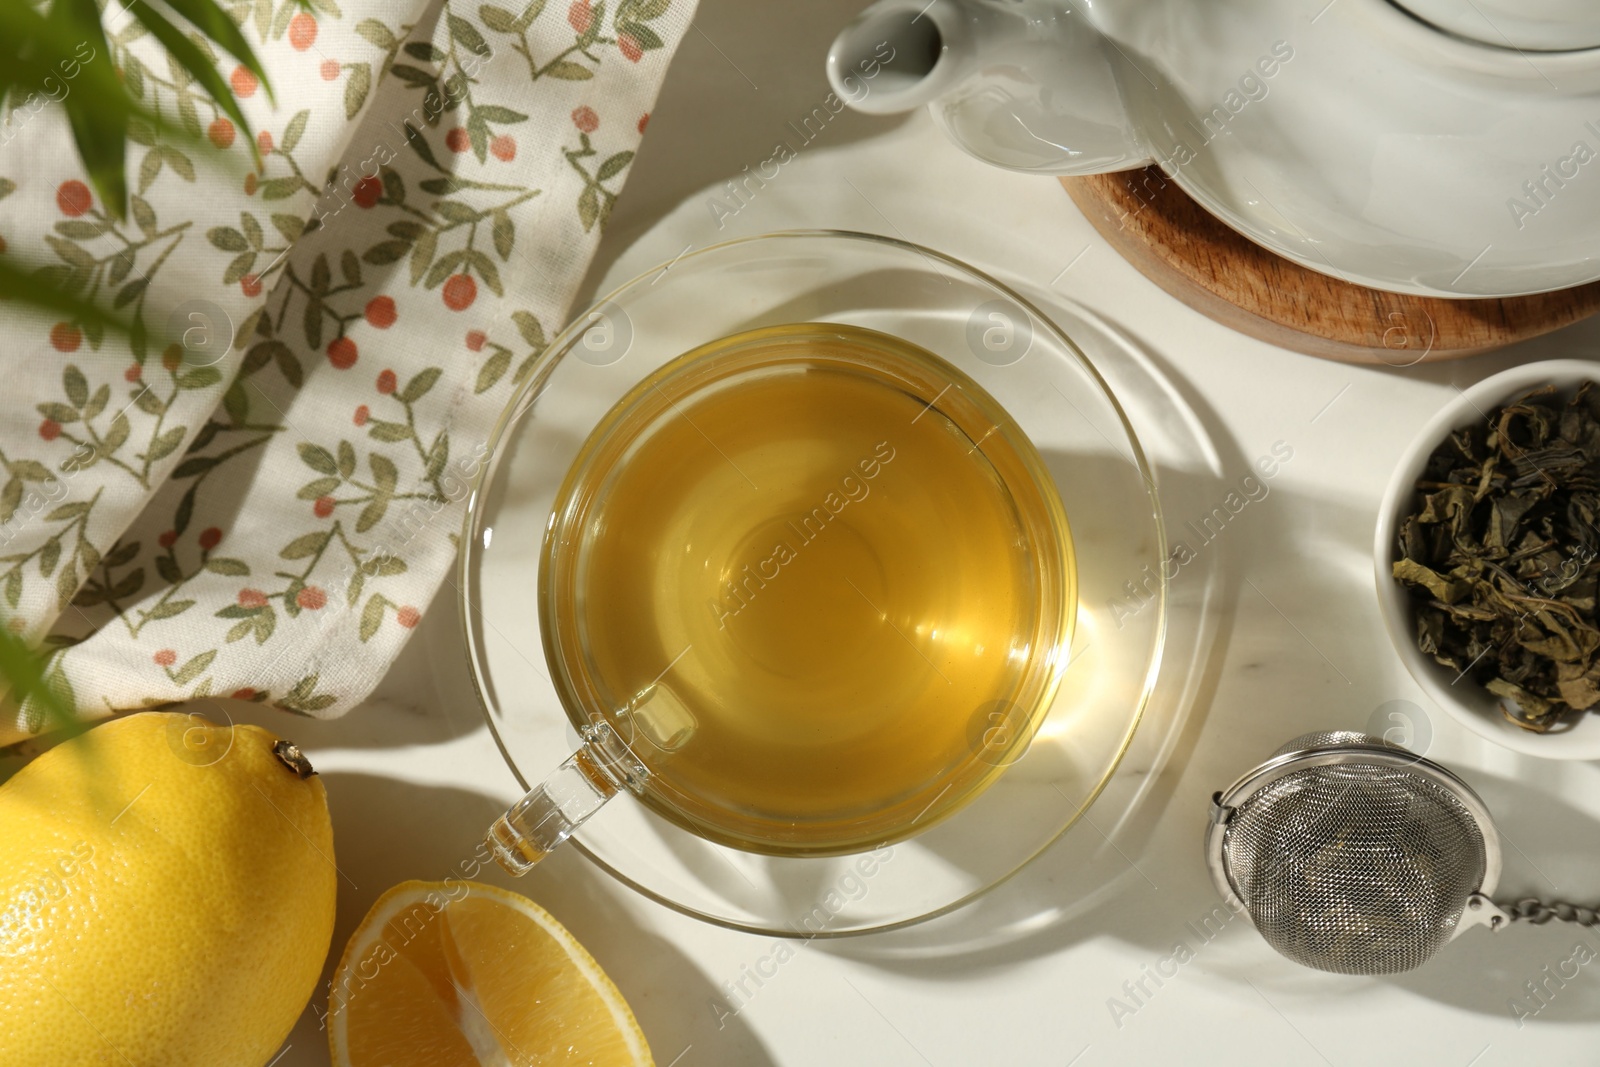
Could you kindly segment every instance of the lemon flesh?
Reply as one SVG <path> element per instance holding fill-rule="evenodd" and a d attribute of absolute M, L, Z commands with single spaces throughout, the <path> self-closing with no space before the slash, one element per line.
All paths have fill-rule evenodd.
<path fill-rule="evenodd" d="M 649 1067 L 653 1063 L 647 1043 L 623 997 L 595 960 L 550 914 L 522 896 L 477 882 L 411 882 L 399 884 L 378 900 L 349 941 L 330 990 L 328 1018 L 331 1057 L 335 1067 L 502 1067 L 532 1063 L 547 1067 Z"/>

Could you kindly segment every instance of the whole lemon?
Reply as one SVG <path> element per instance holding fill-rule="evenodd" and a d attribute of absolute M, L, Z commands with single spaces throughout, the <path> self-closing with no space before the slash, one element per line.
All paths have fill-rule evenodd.
<path fill-rule="evenodd" d="M 313 992 L 331 941 L 336 889 L 331 823 L 324 789 L 297 748 L 254 726 L 219 727 L 191 714 L 142 713 L 111 720 L 41 755 L 0 788 L 0 1063 L 12 1067 L 61 1067 L 94 1064 L 175 1067 L 261 1067 L 280 1047 Z"/>

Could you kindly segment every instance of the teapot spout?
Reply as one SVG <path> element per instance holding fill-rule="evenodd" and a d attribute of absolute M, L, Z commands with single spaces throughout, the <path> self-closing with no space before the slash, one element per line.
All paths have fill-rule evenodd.
<path fill-rule="evenodd" d="M 1038 173 L 1082 175 L 1129 169 L 1148 164 L 1154 157 L 1125 101 L 1122 85 L 1128 63 L 1122 52 L 1067 0 L 877 0 L 840 33 L 830 49 L 825 66 L 832 89 L 846 105 L 869 114 L 894 114 L 927 104 L 944 132 L 969 154 L 1007 169 Z"/>
<path fill-rule="evenodd" d="M 958 3 L 942 0 L 930 4 L 913 0 L 880 0 L 866 9 L 836 37 L 826 58 L 826 73 L 835 93 L 849 106 L 864 113 L 879 115 L 902 113 L 930 103 L 951 90 L 968 76 L 974 55 L 968 22 Z"/>

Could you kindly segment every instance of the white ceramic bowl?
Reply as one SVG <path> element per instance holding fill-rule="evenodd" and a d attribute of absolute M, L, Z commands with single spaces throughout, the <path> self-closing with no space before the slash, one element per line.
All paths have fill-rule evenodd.
<path fill-rule="evenodd" d="M 1467 728 L 1510 749 L 1541 757 L 1581 760 L 1600 759 L 1600 713 L 1592 712 L 1578 717 L 1572 727 L 1555 734 L 1536 734 L 1507 722 L 1500 710 L 1501 699 L 1467 678 L 1456 679 L 1456 674 L 1422 653 L 1415 643 L 1413 615 L 1407 590 L 1392 578 L 1397 529 L 1401 518 L 1412 511 L 1416 501 L 1415 483 L 1433 452 L 1451 431 L 1483 421 L 1493 410 L 1526 391 L 1547 384 L 1573 389 L 1586 380 L 1600 383 L 1600 363 L 1576 360 L 1557 360 L 1529 364 L 1504 371 L 1465 390 L 1431 418 L 1401 458 L 1383 496 L 1374 537 L 1375 579 L 1380 606 L 1389 636 L 1412 676 L 1434 702 Z"/>

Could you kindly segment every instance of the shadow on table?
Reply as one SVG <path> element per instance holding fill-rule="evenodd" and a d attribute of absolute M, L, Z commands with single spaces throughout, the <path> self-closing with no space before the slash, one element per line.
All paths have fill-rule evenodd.
<path fill-rule="evenodd" d="M 724 1002 L 709 980 L 667 941 L 639 926 L 617 899 L 624 892 L 574 850 L 562 850 L 525 879 L 512 879 L 491 864 L 475 867 L 472 861 L 483 831 L 503 809 L 502 803 L 486 795 L 462 789 L 420 785 L 380 776 L 338 772 L 324 776 L 333 815 L 339 877 L 337 916 L 329 957 L 313 1001 L 289 1038 L 290 1050 L 276 1067 L 297 1067 L 326 1063 L 326 1035 L 318 1022 L 328 1003 L 328 982 L 351 934 L 380 895 L 408 878 L 439 882 L 450 876 L 485 882 L 523 894 L 551 912 L 589 950 L 622 992 L 650 1040 L 657 1063 L 668 1064 L 689 1045 L 694 1063 L 762 1067 L 773 1062 L 760 1041 L 736 1014 L 717 1015 L 711 1007 Z"/>
<path fill-rule="evenodd" d="M 705 191 L 709 220 L 740 209 L 740 200 L 726 190 L 726 182 L 736 182 L 740 198 L 760 197 L 768 180 L 782 183 L 782 156 L 770 166 L 780 143 L 797 155 L 818 146 L 836 146 L 876 136 L 905 121 L 905 116 L 870 116 L 847 108 L 833 115 L 825 102 L 832 94 L 823 70 L 828 48 L 836 34 L 863 9 L 867 0 L 840 0 L 787 4 L 748 3 L 741 0 L 702 0 L 673 60 L 650 118 L 649 135 L 643 141 L 594 259 L 571 307 L 582 310 L 596 297 L 596 287 L 619 256 L 644 233 L 689 197 Z M 723 207 L 712 209 L 713 195 Z"/>

